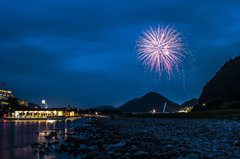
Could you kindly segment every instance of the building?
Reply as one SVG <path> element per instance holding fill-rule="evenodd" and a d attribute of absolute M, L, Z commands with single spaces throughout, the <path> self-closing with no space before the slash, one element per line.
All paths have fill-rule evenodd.
<path fill-rule="evenodd" d="M 0 89 L 0 118 L 1 117 L 5 115 L 5 116 L 9 113 L 8 106 L 9 103 L 7 101 L 9 97 L 14 97 L 14 96 L 11 91 L 8 90 L 4 90 Z M 1 89 L 2 84 L 0 82 L 0 87 Z"/>
<path fill-rule="evenodd" d="M 8 97 L 13 96 L 11 91 L 7 90 L 0 90 L 0 99 L 5 100 L 9 99 L 8 98 Z"/>
<path fill-rule="evenodd" d="M 78 116 L 78 109 L 74 109 L 60 108 L 56 108 L 54 109 L 16 109 L 13 114 L 11 114 L 12 117 L 19 118 L 39 118 L 56 117 L 69 117 Z"/>
<path fill-rule="evenodd" d="M 0 103 L 3 108 L 4 106 L 8 105 L 8 102 L 7 101 L 9 97 L 14 97 L 12 94 L 12 92 L 8 90 L 0 90 L 0 102 L 2 103 Z"/>
<path fill-rule="evenodd" d="M 8 114 L 8 110 L 6 109 L 8 109 L 8 105 L 9 103 L 7 101 L 9 97 L 14 97 L 11 91 L 7 90 L 2 90 L 1 87 L 2 86 L 4 85 L 0 83 L 0 117 L 4 115 L 5 113 L 5 115 Z"/>
<path fill-rule="evenodd" d="M 186 113 L 190 112 L 193 108 L 194 107 L 183 107 L 177 112 L 182 113 Z"/>
<path fill-rule="evenodd" d="M 41 106 L 38 105 L 34 103 L 28 102 L 28 108 L 33 109 L 41 109 Z"/>
<path fill-rule="evenodd" d="M 28 107 L 28 101 L 24 100 L 18 100 L 18 104 L 24 106 Z"/>
<path fill-rule="evenodd" d="M 44 101 L 46 100 L 42 100 L 41 107 L 43 109 L 49 109 L 50 108 L 48 104 L 47 106 L 47 103 Z"/>

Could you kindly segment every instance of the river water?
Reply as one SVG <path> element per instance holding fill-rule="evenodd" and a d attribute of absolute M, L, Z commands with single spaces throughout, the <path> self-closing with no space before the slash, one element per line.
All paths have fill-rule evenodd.
<path fill-rule="evenodd" d="M 78 126 L 85 126 L 85 119 L 58 121 L 54 121 L 50 122 L 44 121 L 5 121 L 1 119 L 0 122 L 0 159 L 46 159 L 61 158 L 59 159 L 66 158 L 74 158 L 70 155 L 69 157 L 66 153 L 60 154 L 53 151 L 56 147 L 57 149 L 62 142 L 63 143 L 67 136 L 63 134 L 69 132 L 69 129 Z M 44 154 L 40 154 L 33 151 L 38 148 L 30 146 L 35 143 L 53 142 L 54 141 L 59 141 L 60 144 L 54 144 L 49 148 L 52 152 Z M 59 131 L 59 135 L 55 138 L 48 139 L 43 136 L 52 131 L 52 129 L 65 129 Z"/>

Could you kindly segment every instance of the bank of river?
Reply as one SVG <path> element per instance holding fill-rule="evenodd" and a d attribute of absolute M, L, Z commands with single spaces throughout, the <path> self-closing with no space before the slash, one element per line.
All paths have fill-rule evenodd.
<path fill-rule="evenodd" d="M 164 158 L 180 159 L 201 158 L 216 158 L 220 159 L 231 158 L 240 158 L 240 122 L 211 119 L 176 119 L 154 118 L 126 118 L 118 117 L 113 120 L 106 118 L 97 119 L 92 122 L 82 120 L 66 121 L 56 121 L 52 123 L 42 122 L 1 122 L 1 148 L 2 152 L 0 157 L 5 159 L 12 158 L 70 158 L 103 159 L 107 158 L 111 159 L 118 158 L 149 158 L 153 159 Z"/>
<path fill-rule="evenodd" d="M 80 129 L 76 128 L 73 132 L 76 134 L 86 134 L 83 139 L 76 136 L 68 136 L 64 143 L 57 151 L 63 154 L 72 154 L 79 158 L 92 159 L 103 159 L 107 158 L 111 159 L 118 158 L 132 158 L 136 159 L 143 158 L 160 159 L 158 158 L 185 159 L 195 158 L 218 159 L 225 159 L 229 158 L 236 159 L 240 159 L 240 126 L 239 122 L 233 121 L 227 121 L 212 119 L 176 119 L 154 118 L 117 118 L 113 120 L 107 119 L 100 120 L 100 123 Z M 84 147 L 78 147 L 83 144 L 87 146 Z"/>

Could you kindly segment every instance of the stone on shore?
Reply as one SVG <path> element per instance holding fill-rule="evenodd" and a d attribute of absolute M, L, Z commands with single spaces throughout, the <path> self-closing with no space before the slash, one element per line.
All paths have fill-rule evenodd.
<path fill-rule="evenodd" d="M 64 143 L 61 142 L 59 149 L 53 150 L 59 153 L 66 153 L 75 157 L 80 156 L 87 159 L 118 158 L 170 158 L 174 159 L 203 158 L 240 158 L 240 137 L 239 135 L 240 127 L 237 122 L 201 119 L 176 119 L 154 118 L 125 118 L 119 117 L 114 120 L 112 120 L 101 118 L 85 127 L 78 127 L 71 129 L 71 133 L 67 132 L 63 138 L 67 136 Z M 31 146 L 39 146 L 38 151 L 45 149 L 44 153 L 49 152 L 50 148 L 54 148 L 59 145 L 54 145 L 50 147 L 53 144 L 49 142 L 44 144 L 35 143 Z M 50 136 L 54 136 L 58 131 L 57 130 Z M 56 144 L 60 142 L 52 142 Z"/>

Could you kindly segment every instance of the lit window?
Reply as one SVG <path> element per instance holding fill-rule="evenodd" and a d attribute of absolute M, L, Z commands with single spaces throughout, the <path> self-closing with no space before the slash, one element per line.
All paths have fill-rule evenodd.
<path fill-rule="evenodd" d="M 1 104 L 9 105 L 8 104 L 8 102 L 2 101 L 1 100 Z"/>

